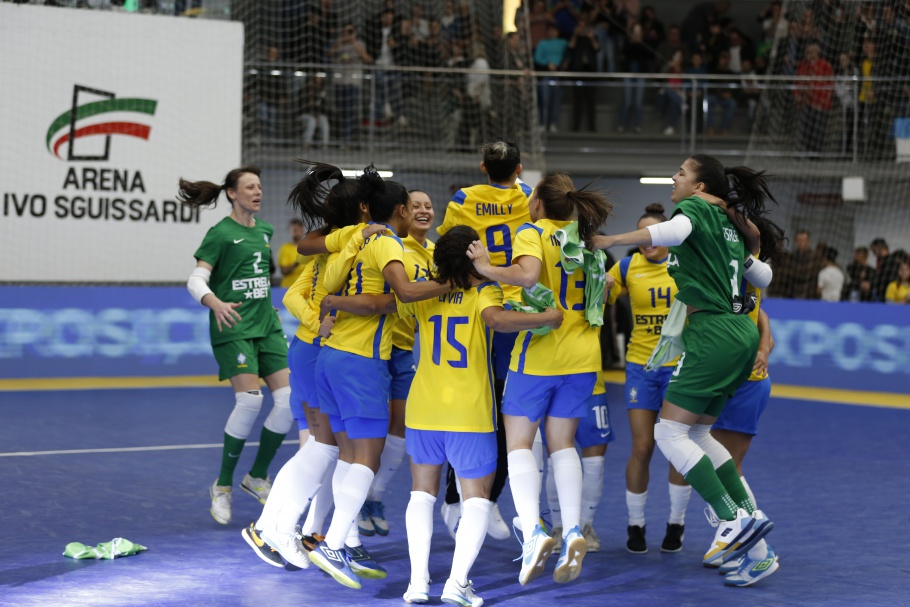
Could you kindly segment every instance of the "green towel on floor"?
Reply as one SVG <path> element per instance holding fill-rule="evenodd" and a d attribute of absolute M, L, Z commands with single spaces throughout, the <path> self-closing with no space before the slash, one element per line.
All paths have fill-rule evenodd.
<path fill-rule="evenodd" d="M 570 274 L 581 266 L 585 275 L 585 318 L 591 326 L 603 326 L 604 304 L 603 300 L 607 274 L 605 253 L 601 250 L 591 251 L 584 248 L 584 242 L 580 239 L 578 231 L 578 222 L 575 221 L 556 231 L 555 236 L 560 245 L 560 254 L 563 271 Z"/>
<path fill-rule="evenodd" d="M 118 537 L 109 542 L 103 542 L 94 547 L 87 546 L 78 542 L 73 542 L 66 545 L 63 555 L 75 559 L 105 559 L 110 560 L 122 556 L 128 556 L 138 554 L 139 552 L 147 550 L 147 547 L 136 544 L 123 538 Z"/>
<path fill-rule="evenodd" d="M 539 282 L 532 287 L 522 289 L 522 302 L 518 302 L 514 300 L 507 300 L 505 303 L 509 305 L 513 310 L 525 313 L 541 313 L 547 308 L 556 308 L 556 302 L 552 291 Z M 536 335 L 546 335 L 553 329 L 549 326 L 545 326 L 529 330 Z"/>

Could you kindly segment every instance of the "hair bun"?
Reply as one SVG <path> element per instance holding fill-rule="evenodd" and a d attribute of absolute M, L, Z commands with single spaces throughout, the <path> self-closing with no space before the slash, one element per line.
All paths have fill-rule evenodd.
<path fill-rule="evenodd" d="M 375 195 L 385 189 L 385 182 L 379 175 L 373 164 L 365 168 L 358 180 L 359 195 L 361 199 L 367 201 Z"/>
<path fill-rule="evenodd" d="M 663 214 L 665 213 L 665 209 L 663 205 L 659 203 L 650 203 L 645 209 L 645 213 Z"/>

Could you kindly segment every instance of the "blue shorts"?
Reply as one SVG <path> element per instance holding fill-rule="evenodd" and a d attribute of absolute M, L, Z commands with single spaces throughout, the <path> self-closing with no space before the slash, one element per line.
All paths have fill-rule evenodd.
<path fill-rule="evenodd" d="M 298 429 L 303 430 L 308 429 L 308 424 L 303 406 L 303 402 L 318 408 L 315 374 L 316 362 L 321 347 L 302 341 L 296 335 L 292 340 L 288 350 L 288 361 L 290 372 L 290 383 L 291 391 L 290 406 L 293 416 L 298 422 Z"/>
<path fill-rule="evenodd" d="M 587 409 L 586 415 L 580 419 L 576 435 L 576 442 L 582 448 L 604 445 L 613 442 L 615 438 L 610 421 L 610 416 L 606 394 L 591 395 L 585 404 Z"/>
<path fill-rule="evenodd" d="M 501 380 L 505 380 L 509 372 L 509 367 L 513 348 L 519 332 L 508 333 L 494 332 L 492 347 L 492 356 L 495 379 Z"/>
<path fill-rule="evenodd" d="M 390 392 L 392 400 L 406 400 L 416 371 L 414 352 L 393 347 L 391 353 L 391 358 L 388 362 L 389 370 L 391 377 L 391 387 Z"/>
<path fill-rule="evenodd" d="M 742 384 L 733 397 L 728 400 L 712 428 L 720 430 L 727 430 L 753 436 L 757 434 L 758 421 L 769 400 L 771 391 L 771 379 L 767 377 L 759 381 L 747 381 Z"/>
<path fill-rule="evenodd" d="M 388 436 L 388 421 L 382 420 L 358 417 L 343 419 L 339 416 L 335 415 L 328 415 L 330 426 L 333 433 L 345 432 L 349 439 L 359 439 L 382 438 Z"/>
<path fill-rule="evenodd" d="M 502 411 L 503 415 L 524 416 L 534 422 L 542 420 L 545 416 L 561 418 L 582 418 L 586 415 L 587 401 L 592 393 L 598 376 L 596 372 L 547 376 L 532 375 L 515 372 L 510 370 L 508 374 L 503 398 Z"/>
<path fill-rule="evenodd" d="M 406 428 L 406 450 L 415 464 L 440 465 L 448 461 L 455 471 L 456 476 L 463 478 L 480 478 L 493 473 L 497 467 L 497 440 L 495 432 L 458 432 L 423 430 Z"/>
<path fill-rule="evenodd" d="M 651 372 L 646 372 L 643 365 L 632 363 L 627 363 L 625 389 L 627 409 L 645 409 L 655 411 L 659 411 L 664 400 L 664 396 L 670 379 L 674 370 L 674 366 L 661 367 Z"/>
<path fill-rule="evenodd" d="M 321 350 L 316 363 L 316 374 L 319 408 L 324 414 L 340 416 L 344 421 L 355 417 L 384 420 L 388 425 L 389 415 L 389 402 L 391 378 L 387 360 L 368 358 L 324 346 Z"/>

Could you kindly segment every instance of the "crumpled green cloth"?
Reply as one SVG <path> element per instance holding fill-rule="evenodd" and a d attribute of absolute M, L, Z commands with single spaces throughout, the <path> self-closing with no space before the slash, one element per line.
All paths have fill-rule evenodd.
<path fill-rule="evenodd" d="M 652 371 L 659 368 L 681 355 L 686 350 L 681 336 L 687 321 L 687 305 L 679 299 L 675 299 L 661 327 L 661 335 L 657 345 L 652 352 L 645 366 L 645 371 Z"/>
<path fill-rule="evenodd" d="M 146 547 L 135 543 L 123 538 L 118 537 L 109 542 L 103 542 L 94 547 L 87 546 L 78 542 L 72 542 L 66 545 L 63 555 L 64 556 L 76 559 L 105 559 L 110 560 L 122 556 L 129 556 L 137 554 L 148 549 Z"/>
<path fill-rule="evenodd" d="M 525 313 L 541 313 L 547 308 L 556 308 L 556 302 L 552 291 L 539 282 L 532 287 L 522 289 L 522 302 L 518 302 L 514 300 L 507 300 L 506 302 L 514 310 Z M 533 329 L 529 329 L 531 333 L 537 335 L 547 335 L 553 328 L 549 326 L 544 326 Z"/>
<path fill-rule="evenodd" d="M 584 248 L 584 242 L 580 238 L 578 231 L 578 222 L 574 221 L 554 233 L 560 245 L 560 253 L 562 268 L 569 275 L 581 266 L 586 277 L 585 286 L 585 317 L 590 326 L 603 326 L 604 305 L 604 290 L 606 282 L 606 255 L 602 250 L 590 251 Z"/>

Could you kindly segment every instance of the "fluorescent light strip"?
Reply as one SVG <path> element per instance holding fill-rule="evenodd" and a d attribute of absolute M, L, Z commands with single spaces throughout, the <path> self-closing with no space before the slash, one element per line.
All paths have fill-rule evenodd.
<path fill-rule="evenodd" d="M 363 173 L 363 169 L 342 169 L 342 173 L 344 177 L 352 177 L 354 178 L 359 177 Z M 394 176 L 394 174 L 392 171 L 382 170 L 376 170 L 379 176 L 384 179 L 388 179 Z"/>
<path fill-rule="evenodd" d="M 640 184 L 645 185 L 672 185 L 673 183 L 672 178 L 666 177 L 640 177 Z"/>

